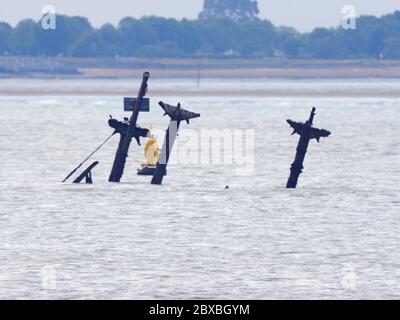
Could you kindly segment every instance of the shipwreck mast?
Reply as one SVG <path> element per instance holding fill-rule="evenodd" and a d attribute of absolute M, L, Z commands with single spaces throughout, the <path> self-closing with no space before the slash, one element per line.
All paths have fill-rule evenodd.
<path fill-rule="evenodd" d="M 308 148 L 310 140 L 315 138 L 319 143 L 320 137 L 327 137 L 331 134 L 328 130 L 314 128 L 312 127 L 316 113 L 316 108 L 314 107 L 311 112 L 309 120 L 305 123 L 295 122 L 291 120 L 286 120 L 289 124 L 294 130 L 293 134 L 300 134 L 300 139 L 296 151 L 295 159 L 291 166 L 290 172 L 290 176 L 287 183 L 287 188 L 296 188 L 300 174 L 302 173 L 304 160 L 307 153 Z"/>
<path fill-rule="evenodd" d="M 190 119 L 199 118 L 200 114 L 191 112 L 181 108 L 180 102 L 177 106 L 172 106 L 163 102 L 159 102 L 159 104 L 164 111 L 164 115 L 168 115 L 170 118 L 170 122 L 167 130 L 166 131 L 165 137 L 162 150 L 158 160 L 154 174 L 152 179 L 151 184 L 156 185 L 161 185 L 164 177 L 167 173 L 166 169 L 168 164 L 173 145 L 177 136 L 180 125 L 182 121 L 186 121 L 189 124 Z"/>
<path fill-rule="evenodd" d="M 121 134 L 119 145 L 115 157 L 114 162 L 111 173 L 109 178 L 109 182 L 120 182 L 123 174 L 131 142 L 134 136 L 140 145 L 139 137 L 143 135 L 143 130 L 147 129 L 141 129 L 137 127 L 137 122 L 139 114 L 141 110 L 143 101 L 148 89 L 148 80 L 150 77 L 150 73 L 146 71 L 143 75 L 142 83 L 138 94 L 137 99 L 133 99 L 132 102 L 134 104 L 132 114 L 129 121 L 126 125 L 126 129 L 117 131 Z"/>

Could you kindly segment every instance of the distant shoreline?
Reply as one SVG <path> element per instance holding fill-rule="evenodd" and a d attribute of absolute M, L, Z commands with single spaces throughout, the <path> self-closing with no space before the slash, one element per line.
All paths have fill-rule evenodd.
<path fill-rule="evenodd" d="M 347 79 L 337 80 L 309 80 L 262 80 L 258 81 L 253 79 L 242 80 L 226 79 L 203 79 L 197 87 L 196 79 L 153 79 L 148 94 L 154 97 L 212 97 L 245 98 L 278 98 L 282 97 L 289 98 L 383 98 L 400 99 L 400 80 L 376 80 L 370 81 L 363 79 L 352 81 Z M 72 96 L 86 96 L 97 97 L 114 96 L 118 97 L 131 96 L 136 94 L 138 82 L 136 79 L 23 79 L 0 79 L 0 98 L 9 97 Z"/>
<path fill-rule="evenodd" d="M 369 97 L 400 98 L 400 85 L 393 85 L 388 88 L 383 86 L 341 87 L 326 87 L 323 91 L 310 85 L 303 87 L 284 86 L 276 87 L 270 86 L 268 82 L 284 81 L 301 84 L 301 81 L 346 81 L 352 83 L 359 81 L 400 81 L 400 61 L 378 60 L 300 60 L 274 59 L 253 60 L 197 59 L 149 59 L 127 58 L 102 59 L 82 58 L 40 58 L 0 57 L 0 91 L 0 96 L 120 96 L 132 95 L 129 82 L 122 85 L 119 81 L 134 81 L 141 78 L 143 71 L 150 71 L 152 80 L 171 80 L 171 85 L 151 86 L 151 94 L 156 96 L 243 97 Z M 203 84 L 210 80 L 222 83 L 229 80 L 242 82 L 254 81 L 259 86 L 212 86 Z M 1 74 L 6 65 L 15 72 L 11 74 Z M 174 86 L 174 81 L 182 81 L 186 86 Z M 74 80 L 81 81 L 71 86 Z M 105 78 L 106 82 L 98 81 Z M 195 85 L 199 80 L 200 86 Z"/>
<path fill-rule="evenodd" d="M 400 60 L 294 60 L 279 58 L 253 60 L 237 59 L 152 59 L 130 58 L 68 58 L 62 57 L 56 58 L 34 57 L 2 57 L 0 59 L 0 78 L 27 78 L 31 79 L 40 78 L 81 79 L 119 79 L 140 77 L 144 70 L 151 71 L 152 77 L 164 79 L 168 78 L 191 79 L 201 78 L 216 79 L 344 79 L 400 79 Z"/>
<path fill-rule="evenodd" d="M 211 92 L 207 91 L 187 91 L 183 92 L 173 91 L 152 91 L 151 95 L 158 97 L 207 97 L 256 98 L 279 98 L 284 97 L 289 99 L 292 98 L 383 98 L 400 99 L 400 91 L 391 93 L 385 92 L 318 92 L 291 92 L 277 91 L 273 92 L 265 91 L 237 91 L 233 92 L 225 91 L 215 91 Z M 90 97 L 95 96 L 99 97 L 114 96 L 122 97 L 125 96 L 132 96 L 132 92 L 100 91 L 82 91 L 78 92 L 74 91 L 55 91 L 37 92 L 31 91 L 27 92 L 15 91 L 6 91 L 0 90 L 0 98 L 5 97 L 33 97 L 78 96 L 86 96 Z"/>

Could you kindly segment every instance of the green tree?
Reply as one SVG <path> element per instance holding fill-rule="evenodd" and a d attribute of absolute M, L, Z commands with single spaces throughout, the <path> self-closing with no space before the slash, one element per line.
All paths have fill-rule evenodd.
<path fill-rule="evenodd" d="M 40 21 L 23 20 L 14 28 L 4 23 L 0 23 L 0 55 L 7 54 L 34 56 L 59 56 L 112 57 L 116 55 L 128 56 L 165 57 L 224 57 L 229 56 L 253 58 L 262 58 L 282 53 L 291 58 L 345 59 L 362 58 L 381 58 L 399 58 L 400 28 L 400 11 L 378 18 L 371 16 L 358 17 L 356 30 L 346 30 L 341 27 L 328 29 L 318 28 L 309 33 L 300 33 L 291 28 L 283 27 L 276 28 L 268 21 L 255 18 L 258 11 L 256 2 L 252 0 L 208 0 L 204 4 L 205 8 L 199 20 L 178 20 L 155 17 L 136 19 L 129 17 L 122 19 L 117 28 L 110 24 L 106 24 L 99 29 L 94 29 L 86 18 L 57 15 L 57 30 L 43 30 Z"/>
<path fill-rule="evenodd" d="M 389 38 L 385 40 L 384 45 L 382 52 L 384 58 L 393 59 L 400 59 L 400 37 L 395 37 L 397 38 Z"/>
<path fill-rule="evenodd" d="M 232 41 L 234 44 L 235 42 L 236 51 L 239 52 L 242 57 L 250 58 L 255 57 L 259 58 L 272 55 L 272 47 L 276 37 L 276 30 L 272 24 L 268 21 L 257 20 L 255 21 L 243 21 L 237 23 L 238 29 Z"/>
<path fill-rule="evenodd" d="M 306 38 L 307 44 L 307 48 L 311 57 L 319 59 L 331 59 L 338 58 L 338 47 L 336 41 L 336 32 L 332 29 L 317 28 L 310 33 Z"/>
<path fill-rule="evenodd" d="M 154 28 L 151 24 L 147 23 L 145 18 L 139 20 L 129 17 L 128 17 L 121 20 L 118 26 L 118 30 L 120 34 L 124 49 L 124 55 L 133 56 L 137 50 L 143 46 L 152 45 L 158 44 L 160 42 L 158 36 L 158 30 Z"/>
<path fill-rule="evenodd" d="M 38 34 L 40 31 L 38 24 L 34 21 L 30 19 L 27 19 L 22 21 L 14 28 L 10 38 L 10 43 L 11 49 L 13 53 L 19 55 L 34 56 L 38 55 L 40 49 L 38 45 Z"/>
<path fill-rule="evenodd" d="M 12 28 L 9 24 L 0 22 L 0 55 L 4 55 L 4 54 L 9 52 L 10 50 L 10 39 L 12 32 Z"/>
<path fill-rule="evenodd" d="M 253 0 L 204 0 L 203 10 L 198 17 L 202 20 L 223 19 L 231 19 L 236 21 L 243 20 L 255 20 L 259 12 L 258 5 L 257 1 Z"/>
<path fill-rule="evenodd" d="M 122 49 L 120 35 L 113 25 L 107 24 L 102 26 L 99 30 L 93 30 L 89 32 L 84 33 L 70 48 L 70 53 L 72 56 L 85 57 L 113 57 L 122 53 Z"/>
<path fill-rule="evenodd" d="M 71 17 L 60 15 L 56 15 L 56 30 L 44 30 L 41 26 L 40 20 L 37 27 L 38 31 L 38 52 L 43 55 L 49 56 L 66 55 L 70 55 L 69 49 L 76 44 L 79 39 L 88 33 L 93 32 L 93 29 L 87 18 L 81 17 Z"/>

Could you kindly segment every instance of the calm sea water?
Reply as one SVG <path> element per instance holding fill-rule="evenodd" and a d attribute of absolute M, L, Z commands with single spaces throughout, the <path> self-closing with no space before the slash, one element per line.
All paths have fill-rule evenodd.
<path fill-rule="evenodd" d="M 400 193 L 399 182 L 400 145 L 399 134 L 400 100 L 379 98 L 240 98 L 170 97 L 164 100 L 173 104 L 179 101 L 193 111 L 201 113 L 201 118 L 181 127 L 199 132 L 203 128 L 255 129 L 255 166 L 252 175 L 236 176 L 235 165 L 171 164 L 163 186 L 151 186 L 149 177 L 137 177 L 136 170 L 143 159 L 143 148 L 133 143 L 122 184 L 111 184 L 107 182 L 117 144 L 117 138 L 112 139 L 93 159 L 101 162 L 93 172 L 94 185 L 61 184 L 61 180 L 112 132 L 107 124 L 108 116 L 123 117 L 121 97 L 39 96 L 33 97 L 0 97 L 0 298 L 127 299 L 224 298 L 233 299 L 400 298 Z M 316 126 L 330 130 L 333 135 L 319 143 L 311 142 L 298 190 L 286 190 L 285 186 L 298 139 L 284 121 L 288 118 L 301 121 L 307 120 L 312 106 L 317 106 Z M 168 124 L 156 102 L 161 98 L 152 96 L 152 112 L 140 116 L 140 124 L 163 130 Z M 280 88 L 296 84 L 288 82 L 279 84 Z"/>

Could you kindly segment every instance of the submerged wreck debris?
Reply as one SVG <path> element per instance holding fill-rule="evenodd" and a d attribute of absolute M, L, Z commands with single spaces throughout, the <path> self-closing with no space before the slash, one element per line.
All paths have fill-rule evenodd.
<path fill-rule="evenodd" d="M 164 116 L 167 115 L 170 117 L 170 123 L 166 133 L 163 148 L 160 153 L 155 137 L 152 136 L 149 129 L 141 128 L 137 125 L 138 117 L 140 112 L 150 112 L 150 98 L 145 98 L 148 88 L 149 72 L 144 72 L 142 81 L 137 98 L 132 98 L 128 97 L 124 98 L 124 111 L 132 111 L 131 118 L 124 117 L 124 121 L 119 121 L 110 116 L 108 123 L 111 128 L 114 129 L 113 133 L 81 163 L 62 181 L 65 182 L 85 163 L 109 141 L 117 132 L 120 136 L 117 152 L 116 152 L 111 172 L 109 176 L 109 182 L 120 182 L 123 175 L 131 142 L 133 137 L 140 146 L 140 137 L 149 138 L 145 148 L 145 155 L 148 160 L 146 164 L 142 164 L 142 168 L 138 170 L 138 175 L 149 175 L 153 176 L 151 183 L 161 185 L 163 179 L 166 174 L 166 169 L 172 149 L 174 143 L 180 126 L 181 121 L 185 121 L 189 124 L 190 119 L 197 118 L 201 115 L 182 109 L 180 103 L 176 107 L 161 102 L 159 103 L 165 112 Z M 87 183 L 93 183 L 91 171 L 100 163 L 96 161 L 89 166 L 79 177 L 74 180 L 74 183 L 80 183 L 85 178 Z"/>
<path fill-rule="evenodd" d="M 137 126 L 137 122 L 140 111 L 146 112 L 149 111 L 149 100 L 144 98 L 148 89 L 148 80 L 150 77 L 150 72 L 144 72 L 142 82 L 137 98 L 125 98 L 124 103 L 125 110 L 131 110 L 132 114 L 129 121 L 124 120 L 123 122 L 112 119 L 109 120 L 109 125 L 115 130 L 114 133 L 120 133 L 120 139 L 113 165 L 109 178 L 109 182 L 120 182 L 123 175 L 126 162 L 132 138 L 135 138 L 138 144 L 140 145 L 140 137 L 148 137 L 149 129 L 143 129 Z"/>
<path fill-rule="evenodd" d="M 114 132 L 99 146 L 84 160 L 72 171 L 68 174 L 68 176 L 61 182 L 65 183 L 72 175 L 74 175 L 77 170 L 82 167 L 83 164 L 85 163 L 96 153 L 113 137 L 116 132 Z"/>
<path fill-rule="evenodd" d="M 80 175 L 75 179 L 73 183 L 77 184 L 81 183 L 82 180 L 85 179 L 85 183 L 87 184 L 91 184 L 93 183 L 92 176 L 92 172 L 91 172 L 99 163 L 98 161 L 94 161 L 86 170 L 83 171 L 81 175 Z"/>
<path fill-rule="evenodd" d="M 291 171 L 290 176 L 287 183 L 287 188 L 297 188 L 298 179 L 303 169 L 303 163 L 306 155 L 310 140 L 315 138 L 319 142 L 321 137 L 327 137 L 331 135 L 331 132 L 327 131 L 328 130 L 314 128 L 312 127 L 315 115 L 316 115 L 316 108 L 314 107 L 311 112 L 310 118 L 306 123 L 296 122 L 290 120 L 286 120 L 289 124 L 294 130 L 292 135 L 296 134 L 300 135 L 300 139 L 297 148 L 295 159 L 291 166 Z"/>
<path fill-rule="evenodd" d="M 151 184 L 160 185 L 162 184 L 163 179 L 167 172 L 166 170 L 167 166 L 170 156 L 180 125 L 181 121 L 185 121 L 189 124 L 190 119 L 199 118 L 200 114 L 195 113 L 182 109 L 180 103 L 176 107 L 162 102 L 158 103 L 165 112 L 163 116 L 167 115 L 170 117 L 170 121 L 169 126 L 166 133 L 162 150 L 158 160 Z"/>

